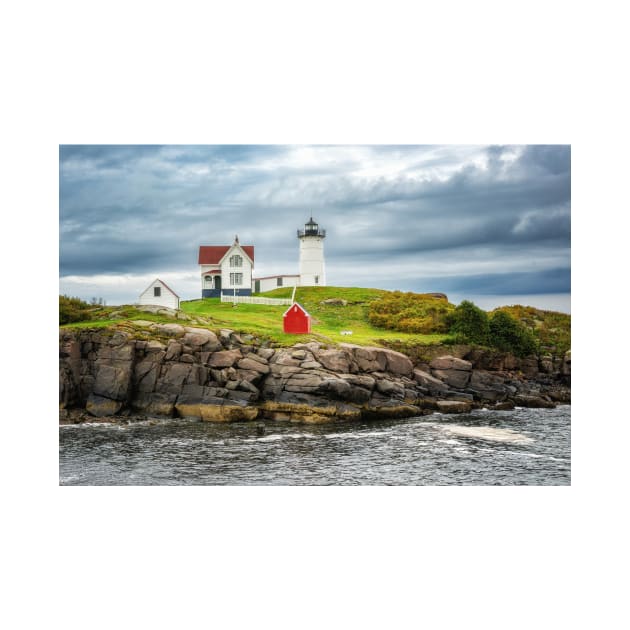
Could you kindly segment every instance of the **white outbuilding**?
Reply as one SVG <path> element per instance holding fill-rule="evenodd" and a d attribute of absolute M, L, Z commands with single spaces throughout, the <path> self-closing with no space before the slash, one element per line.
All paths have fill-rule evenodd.
<path fill-rule="evenodd" d="M 162 306 L 174 309 L 178 309 L 180 300 L 179 296 L 162 281 L 157 277 L 139 297 L 138 304 L 143 305 L 147 305 Z"/>

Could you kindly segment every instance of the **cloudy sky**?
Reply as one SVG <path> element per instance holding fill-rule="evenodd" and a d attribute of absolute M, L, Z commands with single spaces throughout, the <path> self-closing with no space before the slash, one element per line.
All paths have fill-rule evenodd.
<path fill-rule="evenodd" d="M 570 146 L 560 145 L 494 146 L 326 145 L 128 146 L 60 146 L 60 292 L 86 299 L 101 297 L 109 304 L 133 303 L 154 277 L 160 277 L 184 299 L 200 297 L 198 245 L 230 244 L 237 233 L 241 243 L 255 245 L 255 276 L 298 272 L 298 241 L 295 233 L 311 215 L 328 231 L 325 246 L 328 285 L 373 287 L 422 292 L 445 291 L 453 303 L 469 298 L 484 308 L 517 303 L 570 312 L 570 209 L 571 203 Z"/>

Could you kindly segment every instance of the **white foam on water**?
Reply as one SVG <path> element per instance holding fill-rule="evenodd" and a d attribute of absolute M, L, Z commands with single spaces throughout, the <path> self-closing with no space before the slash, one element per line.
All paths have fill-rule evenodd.
<path fill-rule="evenodd" d="M 442 425 L 441 428 L 448 433 L 462 437 L 467 437 L 471 438 L 496 442 L 519 444 L 528 444 L 534 442 L 533 439 L 521 433 L 508 429 L 504 429 L 489 427 L 478 427 L 454 425 L 450 425 L 446 426 Z"/>
<path fill-rule="evenodd" d="M 284 435 L 268 435 L 270 436 L 266 436 L 258 438 L 254 438 L 252 441 L 262 442 L 277 441 L 282 440 L 289 437 L 288 435 L 282 436 Z"/>
<path fill-rule="evenodd" d="M 366 437 L 379 436 L 388 435 L 391 433 L 387 431 L 376 431 L 372 432 L 350 433 L 337 433 L 325 434 L 324 437 L 328 439 L 360 439 Z"/>
<path fill-rule="evenodd" d="M 273 434 L 261 437 L 249 438 L 242 440 L 244 442 L 263 442 L 278 441 L 286 439 L 314 439 L 316 436 L 312 434 L 304 433 L 293 433 L 291 434 Z"/>
<path fill-rule="evenodd" d="M 106 428 L 111 427 L 118 427 L 119 425 L 113 422 L 81 422 L 83 423 L 71 424 L 67 424 L 59 425 L 59 429 L 68 428 L 72 428 L 95 427 L 102 427 Z"/>

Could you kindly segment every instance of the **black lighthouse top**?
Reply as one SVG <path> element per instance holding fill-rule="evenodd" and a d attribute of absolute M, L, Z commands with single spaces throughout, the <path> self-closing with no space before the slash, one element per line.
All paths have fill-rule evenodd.
<path fill-rule="evenodd" d="M 320 228 L 317 223 L 313 220 L 312 215 L 310 219 L 305 225 L 305 230 L 297 230 L 297 234 L 298 238 L 301 238 L 311 236 L 318 236 L 322 238 L 326 236 L 326 231 Z"/>

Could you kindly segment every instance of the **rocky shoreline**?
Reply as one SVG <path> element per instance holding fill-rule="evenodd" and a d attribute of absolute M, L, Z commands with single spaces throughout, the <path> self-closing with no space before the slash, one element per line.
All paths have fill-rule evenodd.
<path fill-rule="evenodd" d="M 413 361 L 405 354 L 389 349 L 348 344 L 333 346 L 312 342 L 274 348 L 252 336 L 224 329 L 217 333 L 201 328 L 137 321 L 131 326 L 97 330 L 60 329 L 60 422 L 76 422 L 126 418 L 181 418 L 212 422 L 257 421 L 281 421 L 315 423 L 409 417 L 434 413 L 465 413 L 474 408 L 550 407 L 570 401 L 570 351 L 563 357 L 521 358 L 465 346 L 432 348 L 428 357 L 414 351 Z"/>

